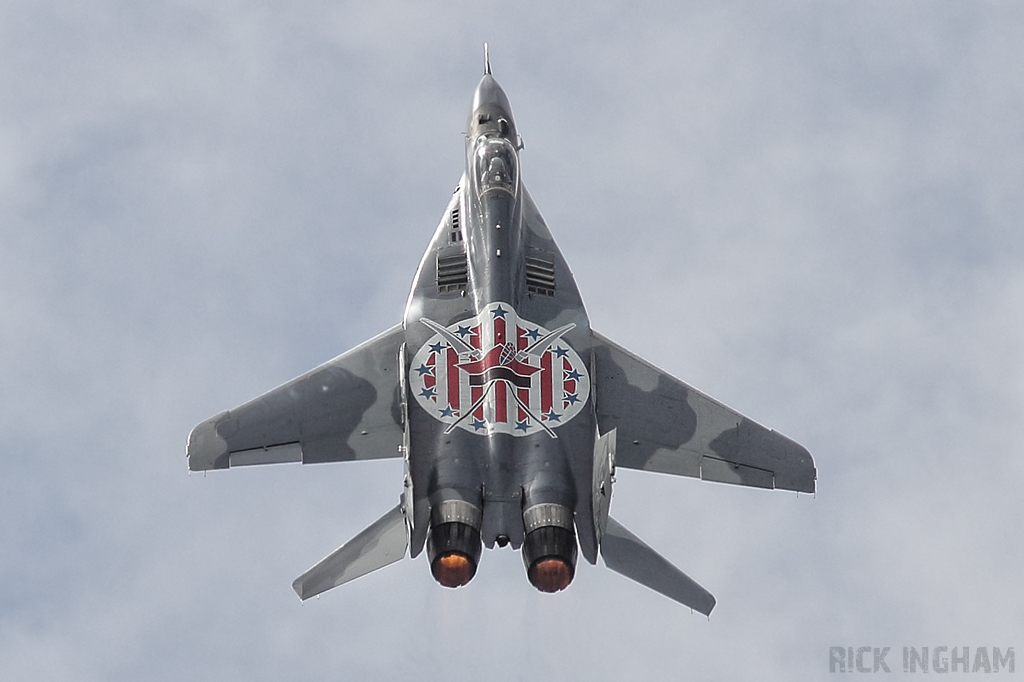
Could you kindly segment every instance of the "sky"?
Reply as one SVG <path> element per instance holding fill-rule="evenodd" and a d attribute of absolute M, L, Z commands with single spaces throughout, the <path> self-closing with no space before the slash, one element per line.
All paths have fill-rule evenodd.
<path fill-rule="evenodd" d="M 579 679 L 827 679 L 830 646 L 891 647 L 887 665 L 902 675 L 902 647 L 1024 647 L 1021 425 L 1024 421 L 1024 42 L 1024 7 L 1013 2 L 599 2 L 563 7 L 541 2 L 260 2 L 7 0 L 0 13 L 0 680 L 70 680 Z M 568 591 L 546 596 L 530 587 L 518 552 L 485 551 L 476 579 L 457 591 L 436 586 L 422 555 L 300 604 L 291 580 L 393 506 L 401 490 L 401 462 L 271 466 L 189 475 L 183 449 L 192 426 L 308 370 L 398 322 L 416 266 L 462 172 L 464 121 L 481 71 L 484 40 L 523 137 L 522 176 L 575 274 L 594 328 L 694 386 L 808 447 L 819 469 L 817 495 L 756 490 L 620 469 L 610 510 L 617 519 L 717 596 L 709 620 L 598 565 L 581 564 Z"/>

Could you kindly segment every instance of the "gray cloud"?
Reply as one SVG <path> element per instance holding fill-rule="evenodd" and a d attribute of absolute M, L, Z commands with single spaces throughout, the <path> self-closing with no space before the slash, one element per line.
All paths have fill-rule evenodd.
<path fill-rule="evenodd" d="M 826 673 L 828 646 L 1021 646 L 1020 447 L 1014 437 L 1022 417 L 1021 134 L 1022 12 L 1013 4 L 797 3 L 770 9 L 757 4 L 594 4 L 585 11 L 544 5 L 384 3 L 90 3 L 53 2 L 7 2 L 0 13 L 0 310 L 0 676 L 4 679 L 287 679 L 428 677 L 518 679 L 538 673 L 604 679 L 675 677 L 789 679 Z M 417 260 L 463 167 L 461 134 L 485 39 L 526 141 L 522 174 L 576 275 L 596 328 L 676 375 L 810 447 L 820 469 L 817 498 L 623 472 L 612 503 L 616 517 L 715 593 L 720 602 L 710 622 L 602 568 L 582 567 L 572 589 L 553 597 L 534 592 L 513 552 L 488 552 L 472 585 L 452 592 L 436 587 L 423 560 L 403 562 L 301 606 L 289 588 L 292 578 L 389 509 L 399 492 L 400 466 L 389 463 L 267 468 L 188 476 L 182 446 L 193 424 L 309 369 L 398 321 Z"/>

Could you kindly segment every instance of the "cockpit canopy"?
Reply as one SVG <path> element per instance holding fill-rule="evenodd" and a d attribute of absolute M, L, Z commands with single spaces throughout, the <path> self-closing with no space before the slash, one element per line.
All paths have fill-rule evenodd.
<path fill-rule="evenodd" d="M 503 191 L 515 196 L 518 190 L 518 158 L 515 148 L 509 140 L 502 137 L 493 137 L 487 136 L 479 138 L 474 155 L 474 166 L 477 182 L 478 194 L 482 196 L 491 191 Z"/>

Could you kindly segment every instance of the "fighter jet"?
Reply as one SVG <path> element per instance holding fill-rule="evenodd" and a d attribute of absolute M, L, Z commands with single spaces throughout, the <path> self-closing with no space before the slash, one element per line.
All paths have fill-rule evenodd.
<path fill-rule="evenodd" d="M 292 585 L 302 601 L 425 549 L 432 575 L 443 587 L 467 585 L 479 568 L 483 547 L 521 550 L 529 581 L 542 592 L 559 592 L 573 581 L 579 552 L 592 565 L 600 555 L 607 567 L 707 616 L 716 599 L 608 514 L 617 467 L 762 488 L 814 493 L 817 472 L 807 449 L 696 390 L 593 330 L 571 271 L 522 180 L 519 161 L 523 146 L 508 98 L 492 74 L 485 47 L 485 72 L 475 91 L 466 126 L 465 169 L 416 272 L 402 322 L 346 353 L 259 397 L 198 424 L 189 436 L 186 451 L 190 471 L 287 462 L 319 463 L 403 457 L 405 474 L 398 504 L 362 532 L 297 578 Z"/>

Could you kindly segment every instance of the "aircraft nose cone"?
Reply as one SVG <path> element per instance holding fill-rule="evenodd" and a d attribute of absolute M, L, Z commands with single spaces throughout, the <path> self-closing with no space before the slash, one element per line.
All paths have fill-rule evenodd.
<path fill-rule="evenodd" d="M 511 108 L 507 97 L 504 91 L 492 75 L 486 74 L 482 78 L 475 91 L 473 102 L 473 110 L 475 111 L 485 105 L 494 105 L 499 107 L 509 114 Z"/>
<path fill-rule="evenodd" d="M 515 126 L 510 103 L 504 91 L 491 74 L 485 74 L 478 85 L 474 94 L 473 101 L 467 126 L 467 130 L 473 138 L 473 133 L 483 124 L 500 120 L 505 120 L 507 125 L 501 131 L 503 135 L 514 136 Z"/>

